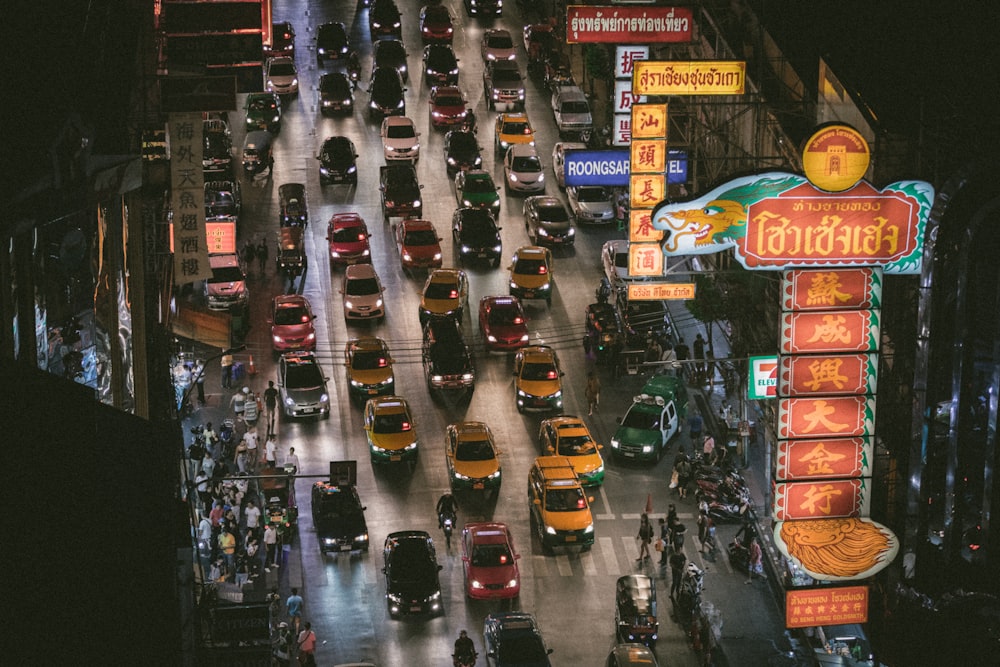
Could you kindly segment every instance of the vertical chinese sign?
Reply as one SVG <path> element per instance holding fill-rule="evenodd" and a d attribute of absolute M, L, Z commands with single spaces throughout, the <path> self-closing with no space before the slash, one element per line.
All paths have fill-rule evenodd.
<path fill-rule="evenodd" d="M 628 272 L 630 276 L 663 276 L 664 256 L 658 245 L 662 233 L 652 227 L 651 220 L 652 208 L 666 197 L 667 127 L 667 104 L 635 104 L 631 106 L 632 118 L 632 133 L 630 151 L 630 182 L 629 259 Z"/>
<path fill-rule="evenodd" d="M 203 142 L 203 125 L 201 112 L 170 114 L 168 127 L 170 140 L 171 200 L 173 219 L 174 283 L 180 285 L 208 278 L 211 274 L 208 258 L 204 197 L 204 183 L 202 162 Z"/>
<path fill-rule="evenodd" d="M 632 91 L 632 78 L 635 61 L 648 60 L 651 47 L 647 45 L 640 45 L 624 46 L 620 45 L 616 47 L 614 68 L 615 82 L 613 104 L 614 120 L 612 130 L 612 145 L 619 146 L 626 146 L 630 144 L 631 138 L 631 105 L 647 101 L 644 95 L 634 95 Z"/>

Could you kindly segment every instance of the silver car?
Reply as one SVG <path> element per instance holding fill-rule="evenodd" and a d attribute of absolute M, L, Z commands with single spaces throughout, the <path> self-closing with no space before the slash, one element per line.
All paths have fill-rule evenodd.
<path fill-rule="evenodd" d="M 613 193 L 606 187 L 598 185 L 585 185 L 566 187 L 567 198 L 572 212 L 577 224 L 601 224 L 610 223 L 615 220 L 615 206 Z"/>
<path fill-rule="evenodd" d="M 523 205 L 523 213 L 526 231 L 532 243 L 536 245 L 550 246 L 563 245 L 573 245 L 575 240 L 575 231 L 568 210 L 557 196 L 539 195 L 526 198 Z"/>
<path fill-rule="evenodd" d="M 268 59 L 265 65 L 265 91 L 281 95 L 298 94 L 298 80 L 297 71 L 293 58 L 285 56 L 281 56 Z"/>
<path fill-rule="evenodd" d="M 317 416 L 328 419 L 330 411 L 330 399 L 325 376 L 315 356 L 308 352 L 290 352 L 282 355 L 279 362 L 278 371 L 279 396 L 283 413 L 286 417 Z"/>

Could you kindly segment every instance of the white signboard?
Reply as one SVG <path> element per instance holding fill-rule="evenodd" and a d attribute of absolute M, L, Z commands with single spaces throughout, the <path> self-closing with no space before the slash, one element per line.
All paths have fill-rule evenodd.
<path fill-rule="evenodd" d="M 618 45 L 616 49 L 614 68 L 614 74 L 616 79 L 632 79 L 633 63 L 636 60 L 649 60 L 650 52 L 650 48 L 648 45 L 630 46 L 624 46 Z"/>
<path fill-rule="evenodd" d="M 614 98 L 613 102 L 614 108 L 614 113 L 631 113 L 631 108 L 633 103 L 642 103 L 646 102 L 646 95 L 634 95 L 632 92 L 632 80 L 617 80 L 615 83 Z"/>

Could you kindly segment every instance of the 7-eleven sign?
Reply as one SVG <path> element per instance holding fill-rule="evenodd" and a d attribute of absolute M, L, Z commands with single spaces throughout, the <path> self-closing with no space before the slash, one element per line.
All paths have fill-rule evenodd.
<path fill-rule="evenodd" d="M 748 397 L 752 400 L 775 398 L 778 382 L 778 356 L 756 356 L 749 359 L 749 370 Z"/>

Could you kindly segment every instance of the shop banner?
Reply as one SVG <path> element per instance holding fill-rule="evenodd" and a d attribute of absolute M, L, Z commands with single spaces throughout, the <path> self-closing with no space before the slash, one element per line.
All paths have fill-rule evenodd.
<path fill-rule="evenodd" d="M 571 5 L 566 8 L 567 23 L 566 38 L 567 43 L 639 43 L 643 44 L 660 43 L 684 43 L 692 41 L 694 25 L 692 8 L 686 7 L 652 6 L 623 6 Z"/>
<path fill-rule="evenodd" d="M 842 479 L 808 482 L 774 483 L 773 519 L 777 521 L 801 519 L 863 517 L 869 516 L 871 478 L 860 478 L 856 479 Z"/>
<path fill-rule="evenodd" d="M 208 260 L 207 237 L 204 198 L 204 182 L 202 161 L 203 147 L 203 122 L 201 113 L 178 113 L 169 115 L 168 126 L 170 141 L 171 202 L 173 228 L 174 266 L 174 284 L 180 285 L 206 279 L 212 275 Z"/>
<path fill-rule="evenodd" d="M 779 438 L 852 437 L 873 434 L 875 417 L 875 398 L 862 396 L 832 397 L 821 398 L 787 398 L 779 399 L 777 433 Z"/>
<path fill-rule="evenodd" d="M 872 437 L 852 437 L 844 438 L 782 440 L 778 441 L 775 459 L 775 479 L 779 481 L 793 481 L 840 478 L 870 477 L 873 452 Z"/>
<path fill-rule="evenodd" d="M 818 270 L 800 269 L 784 271 L 782 277 L 782 310 L 787 311 L 879 308 L 881 304 L 882 284 L 882 271 L 876 268 L 866 268 Z"/>
<path fill-rule="evenodd" d="M 877 351 L 879 343 L 879 317 L 877 311 L 815 311 L 788 313 L 782 314 L 780 321 L 780 353 L 787 354 L 837 352 L 868 352 Z"/>
<path fill-rule="evenodd" d="M 783 555 L 799 565 L 809 576 L 820 581 L 844 581 L 865 579 L 884 569 L 896 556 L 899 550 L 899 540 L 892 531 L 885 526 L 868 518 L 830 518 L 783 521 L 775 523 L 773 533 L 775 544 Z"/>
<path fill-rule="evenodd" d="M 785 397 L 795 397 L 829 395 L 874 395 L 876 391 L 878 366 L 878 355 L 873 353 L 845 355 L 798 355 L 781 357 L 778 379 L 778 395 Z"/>
<path fill-rule="evenodd" d="M 862 624 L 868 622 L 868 613 L 869 591 L 867 586 L 837 587 L 826 586 L 822 588 L 786 590 L 786 628 L 795 628 L 855 624 Z"/>

